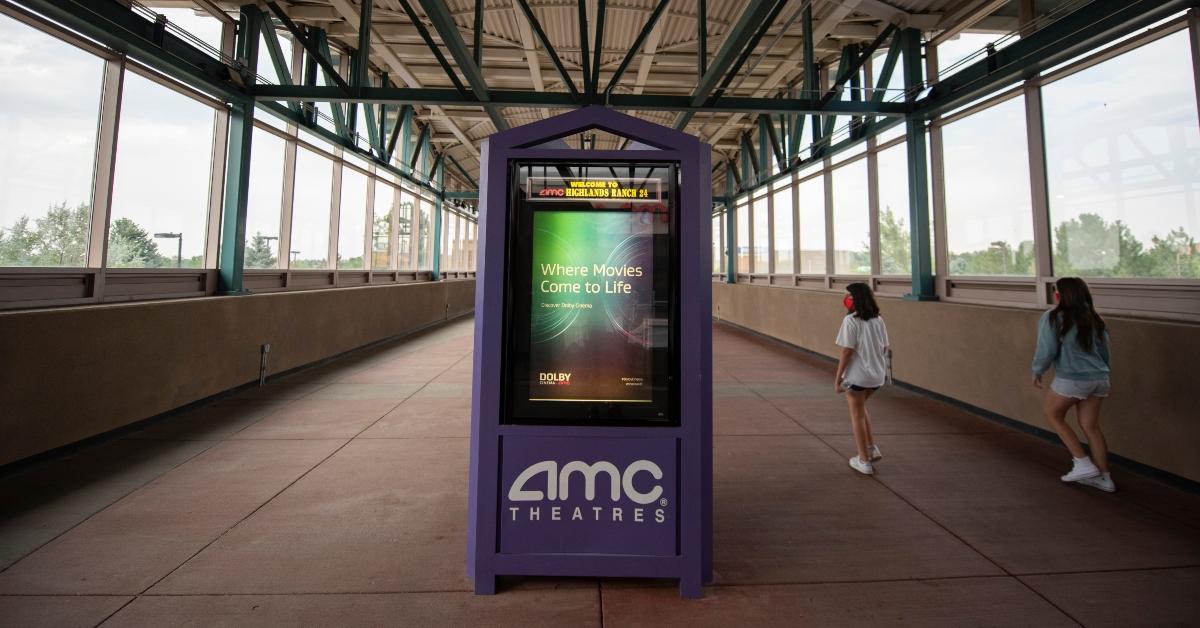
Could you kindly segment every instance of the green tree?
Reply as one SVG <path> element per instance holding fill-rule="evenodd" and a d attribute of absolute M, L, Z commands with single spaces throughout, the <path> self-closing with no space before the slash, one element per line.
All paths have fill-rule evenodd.
<path fill-rule="evenodd" d="M 156 267 L 173 266 L 173 260 L 168 260 L 160 254 L 157 244 L 146 230 L 129 218 L 120 218 L 113 222 L 110 227 L 108 258 L 108 266 L 116 268 L 129 267 Z"/>
<path fill-rule="evenodd" d="M 37 241 L 36 231 L 30 229 L 28 216 L 21 216 L 9 229 L 0 229 L 0 265 L 7 266 L 23 266 L 32 264 L 33 251 L 36 247 Z"/>
<path fill-rule="evenodd" d="M 911 274 L 911 234 L 902 217 L 896 217 L 890 206 L 882 208 L 879 219 L 881 267 L 883 274 Z"/>
<path fill-rule="evenodd" d="M 0 264 L 8 266 L 86 266 L 87 240 L 91 207 L 85 203 L 72 208 L 63 203 L 50 207 L 45 216 L 36 218 L 31 230 L 29 216 L 21 216 L 10 228 L 0 230 Z"/>
<path fill-rule="evenodd" d="M 245 268 L 275 268 L 277 265 L 277 258 L 271 251 L 270 241 L 260 232 L 256 232 L 250 242 L 248 242 L 245 252 L 244 265 Z"/>
<path fill-rule="evenodd" d="M 1078 217 L 1061 223 L 1055 228 L 1054 271 L 1057 276 L 1126 277 L 1146 276 L 1150 270 L 1143 246 L 1124 223 L 1118 220 L 1110 224 L 1097 214 L 1085 213 Z"/>
<path fill-rule="evenodd" d="M 1190 278 L 1200 277 L 1200 250 L 1195 239 L 1190 236 L 1183 227 L 1171 230 L 1166 237 L 1153 236 L 1151 249 L 1148 253 L 1150 272 L 1148 276 Z"/>
<path fill-rule="evenodd" d="M 952 274 L 967 275 L 1032 275 L 1034 258 L 1032 241 L 1024 241 L 1014 248 L 1008 241 L 994 241 L 985 250 L 960 253 L 950 252 L 950 270 Z"/>

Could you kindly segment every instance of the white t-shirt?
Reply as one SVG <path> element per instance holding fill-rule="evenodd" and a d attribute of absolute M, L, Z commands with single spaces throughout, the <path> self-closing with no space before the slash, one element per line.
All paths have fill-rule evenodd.
<path fill-rule="evenodd" d="M 886 350 L 889 345 L 886 327 L 881 317 L 877 317 L 865 321 L 858 318 L 852 313 L 845 316 L 835 342 L 839 346 L 855 350 L 845 371 L 843 381 L 845 385 L 855 385 L 866 388 L 874 388 L 885 384 L 887 368 Z"/>

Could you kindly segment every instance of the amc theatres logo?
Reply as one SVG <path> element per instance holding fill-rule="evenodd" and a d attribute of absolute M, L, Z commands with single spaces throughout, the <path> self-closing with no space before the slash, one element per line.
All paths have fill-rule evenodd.
<path fill-rule="evenodd" d="M 539 383 L 543 385 L 554 385 L 569 386 L 572 374 L 569 372 L 564 373 L 560 372 L 539 372 Z"/>
<path fill-rule="evenodd" d="M 623 471 L 611 462 L 600 461 L 590 465 L 578 460 L 569 462 L 559 467 L 557 461 L 549 460 L 537 462 L 524 469 L 514 480 L 507 493 L 508 501 L 516 503 L 541 502 L 565 502 L 571 500 L 572 478 L 577 476 L 581 479 L 584 501 L 596 502 L 597 479 L 603 476 L 607 479 L 608 498 L 614 506 L 566 506 L 550 505 L 547 519 L 553 521 L 582 521 L 588 516 L 595 521 L 606 520 L 623 523 L 627 513 L 631 522 L 641 523 L 646 521 L 646 509 L 641 507 L 659 502 L 652 514 L 655 523 L 664 523 L 667 499 L 662 499 L 663 487 L 656 482 L 646 490 L 641 490 L 635 485 L 643 475 L 655 481 L 663 479 L 663 470 L 651 460 L 640 459 L 630 463 Z M 529 521 L 541 521 L 541 507 L 529 505 L 524 508 L 517 506 L 509 506 L 513 522 L 523 510 Z M 528 489 L 527 484 L 540 476 L 544 477 L 546 490 Z M 627 509 L 618 505 L 626 499 L 639 506 Z"/>

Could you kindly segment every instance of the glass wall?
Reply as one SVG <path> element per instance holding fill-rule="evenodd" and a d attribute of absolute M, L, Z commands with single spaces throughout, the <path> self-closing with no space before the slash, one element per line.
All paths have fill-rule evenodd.
<path fill-rule="evenodd" d="M 1034 271 L 1033 227 L 1024 101 L 1018 98 L 1011 98 L 944 126 L 942 133 L 945 179 L 946 224 L 949 254 L 949 273 L 955 275 L 1032 275 Z"/>
<path fill-rule="evenodd" d="M 871 274 L 870 217 L 867 170 L 867 160 L 862 158 L 832 170 L 832 182 L 834 254 L 834 272 L 840 274 Z"/>
<path fill-rule="evenodd" d="M 907 168 L 907 146 L 903 142 L 877 153 L 878 187 L 878 221 L 881 273 L 885 275 L 906 275 L 911 273 L 911 237 L 909 223 L 909 199 Z"/>
<path fill-rule="evenodd" d="M 203 267 L 207 233 L 215 111 L 212 107 L 133 72 L 127 72 L 124 80 L 107 257 L 108 267 Z"/>
<path fill-rule="evenodd" d="M 413 236 L 415 215 L 415 196 L 403 187 L 400 191 L 400 200 L 398 212 L 398 234 L 397 238 L 398 268 L 408 270 L 415 270 L 417 266 L 415 240 Z"/>
<path fill-rule="evenodd" d="M 711 238 L 711 260 L 713 273 L 720 273 L 722 269 L 722 252 L 723 250 L 721 225 L 723 221 L 723 214 L 719 214 L 712 217 Z"/>
<path fill-rule="evenodd" d="M 0 155 L 0 266 L 81 267 L 86 265 L 99 116 L 105 62 L 98 57 L 0 14 L 0 79 L 5 84 L 0 102 L 0 136 L 5 140 Z"/>
<path fill-rule="evenodd" d="M 752 263 L 752 272 L 760 274 L 769 273 L 770 245 L 769 235 L 770 229 L 770 219 L 768 207 L 768 197 L 764 195 L 754 199 L 752 205 L 753 238 L 752 243 L 753 250 Z"/>
<path fill-rule="evenodd" d="M 1042 91 L 1054 275 L 1101 277 L 1200 277 L 1200 162 L 1200 147 L 1194 82 L 1187 31 L 1180 31 L 1046 85 Z"/>
<path fill-rule="evenodd" d="M 291 237 L 291 267 L 297 269 L 320 269 L 329 268 L 329 243 L 332 190 L 333 161 L 306 148 L 297 149 Z"/>
<path fill-rule="evenodd" d="M 750 260 L 750 208 L 749 203 L 744 200 L 736 207 L 736 227 L 735 231 L 736 239 L 736 272 L 746 274 L 751 273 Z"/>
<path fill-rule="evenodd" d="M 384 270 L 392 268 L 391 264 L 393 211 L 396 200 L 397 189 L 381 179 L 376 179 L 373 202 L 372 233 L 371 241 L 372 257 L 371 266 L 373 270 Z"/>
<path fill-rule="evenodd" d="M 780 274 L 790 274 L 794 272 L 793 261 L 794 256 L 793 229 L 793 186 L 792 178 L 788 179 L 773 186 L 773 193 L 771 197 L 773 217 L 772 231 L 774 240 L 774 272 Z"/>
<path fill-rule="evenodd" d="M 433 202 L 419 196 L 416 203 L 419 216 L 418 225 L 418 270 L 432 270 L 432 248 L 434 227 L 433 222 Z"/>
<path fill-rule="evenodd" d="M 824 178 L 820 174 L 801 181 L 798 186 L 799 209 L 799 265 L 801 274 L 824 274 L 826 270 L 825 253 L 826 249 L 825 232 L 825 201 Z M 809 173 L 800 173 L 801 178 Z"/>
<path fill-rule="evenodd" d="M 279 243 L 281 214 L 283 206 L 285 140 L 267 131 L 256 127 L 253 131 L 250 173 L 249 180 L 244 268 L 274 268 L 280 266 Z"/>
<path fill-rule="evenodd" d="M 366 222 L 368 177 L 354 168 L 342 166 L 341 201 L 339 212 L 338 247 L 338 268 L 349 269 L 363 269 L 364 245 Z"/>

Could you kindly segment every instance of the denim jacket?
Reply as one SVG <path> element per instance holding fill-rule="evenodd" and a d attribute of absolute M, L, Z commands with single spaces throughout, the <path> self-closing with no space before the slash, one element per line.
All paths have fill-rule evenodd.
<path fill-rule="evenodd" d="M 1032 364 L 1033 375 L 1043 375 L 1053 364 L 1056 376 L 1066 379 L 1088 381 L 1108 378 L 1110 369 L 1109 336 L 1106 331 L 1094 340 L 1092 351 L 1085 351 L 1077 342 L 1078 332 L 1077 328 L 1070 329 L 1060 341 L 1056 330 L 1050 319 L 1050 311 L 1046 311 L 1039 320 L 1036 352 Z"/>

